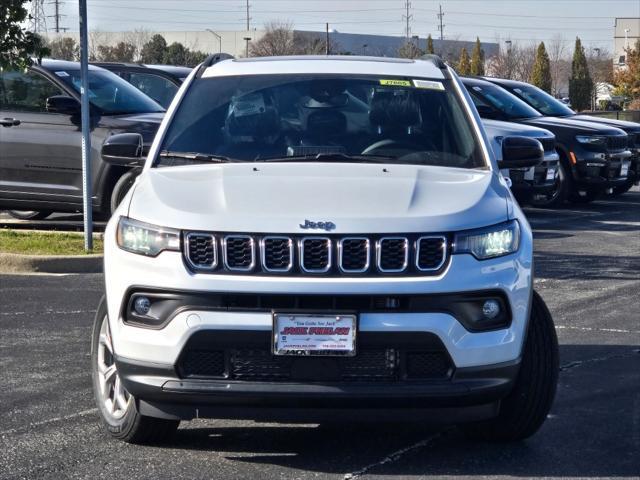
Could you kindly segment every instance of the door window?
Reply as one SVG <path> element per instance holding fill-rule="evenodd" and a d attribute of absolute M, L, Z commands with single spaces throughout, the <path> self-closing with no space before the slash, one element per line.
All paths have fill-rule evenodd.
<path fill-rule="evenodd" d="M 26 73 L 14 71 L 5 71 L 0 74 L 0 109 L 7 110 L 30 112 L 46 112 L 46 99 L 52 96 L 65 94 L 62 90 L 50 81 L 41 75 L 31 71 Z"/>
<path fill-rule="evenodd" d="M 129 82 L 148 96 L 160 103 L 163 107 L 167 108 L 177 92 L 178 88 L 174 83 L 163 77 L 158 75 L 138 72 L 132 72 L 129 76 Z"/>

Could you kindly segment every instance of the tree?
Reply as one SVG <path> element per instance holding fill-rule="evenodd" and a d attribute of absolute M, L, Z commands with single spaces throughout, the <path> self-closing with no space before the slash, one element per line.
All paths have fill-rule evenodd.
<path fill-rule="evenodd" d="M 616 86 L 616 93 L 631 99 L 631 103 L 635 105 L 640 102 L 640 39 L 635 44 L 634 48 L 627 48 L 625 51 L 625 66 L 618 69 L 615 74 L 614 78 L 614 82 Z"/>
<path fill-rule="evenodd" d="M 541 42 L 537 49 L 535 60 L 531 74 L 530 83 L 549 93 L 551 92 L 552 82 L 549 57 L 546 51 L 544 42 Z"/>
<path fill-rule="evenodd" d="M 468 76 L 471 72 L 471 67 L 470 60 L 469 56 L 465 47 L 463 47 L 460 54 L 460 58 L 456 68 L 457 73 L 462 76 Z"/>
<path fill-rule="evenodd" d="M 51 51 L 51 57 L 57 59 L 72 61 L 79 61 L 80 51 L 79 46 L 75 39 L 71 37 L 59 37 L 49 42 L 48 46 Z"/>
<path fill-rule="evenodd" d="M 120 41 L 115 46 L 99 45 L 98 48 L 98 61 L 115 62 L 133 62 L 135 53 L 135 46 L 126 42 Z"/>
<path fill-rule="evenodd" d="M 589 108 L 591 101 L 591 95 L 593 84 L 589 71 L 585 54 L 584 49 L 579 38 L 576 38 L 574 53 L 572 62 L 571 75 L 569 79 L 569 95 L 572 106 L 575 110 L 580 111 Z"/>
<path fill-rule="evenodd" d="M 397 55 L 401 58 L 407 58 L 412 59 L 417 58 L 423 55 L 422 51 L 416 44 L 413 40 L 407 39 L 398 50 Z"/>
<path fill-rule="evenodd" d="M 295 44 L 293 26 L 291 23 L 271 22 L 266 25 L 264 35 L 259 39 L 250 43 L 249 52 L 249 56 L 275 56 L 294 55 L 298 53 Z"/>
<path fill-rule="evenodd" d="M 0 3 L 0 70 L 5 69 L 24 68 L 32 63 L 31 57 L 34 56 L 39 59 L 48 54 L 48 50 L 45 45 L 41 37 L 34 33 L 27 31 L 25 23 L 31 18 L 25 5 L 29 0 L 3 0 Z"/>
<path fill-rule="evenodd" d="M 478 37 L 477 37 L 474 49 L 472 53 L 470 69 L 470 74 L 478 76 L 485 76 L 484 61 L 484 51 L 482 50 L 480 41 Z"/>
<path fill-rule="evenodd" d="M 433 41 L 431 34 L 429 34 L 427 38 L 427 44 L 426 53 L 429 54 L 435 54 L 434 46 Z"/>
<path fill-rule="evenodd" d="M 185 61 L 184 65 L 187 66 L 192 67 L 197 65 L 203 62 L 207 56 L 207 54 L 201 51 L 197 50 L 191 50 L 187 49 L 186 63 Z"/>
<path fill-rule="evenodd" d="M 167 45 L 166 41 L 162 35 L 157 34 L 152 36 L 150 40 L 146 43 L 143 46 L 140 53 L 140 60 L 142 63 L 155 64 L 163 63 L 166 50 L 167 50 Z"/>
<path fill-rule="evenodd" d="M 182 43 L 178 42 L 174 42 L 167 47 L 165 54 L 161 63 L 164 63 L 172 65 L 187 65 L 189 60 L 189 51 Z"/>
<path fill-rule="evenodd" d="M 565 58 L 566 46 L 566 42 L 562 34 L 556 34 L 550 42 L 548 51 L 550 59 L 550 63 L 552 83 L 551 93 L 555 96 L 559 96 L 566 91 L 567 84 L 567 80 L 569 76 L 569 61 Z"/>

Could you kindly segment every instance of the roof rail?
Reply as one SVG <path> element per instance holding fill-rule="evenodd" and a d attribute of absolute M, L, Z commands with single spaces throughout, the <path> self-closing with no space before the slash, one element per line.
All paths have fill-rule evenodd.
<path fill-rule="evenodd" d="M 435 64 L 436 67 L 440 69 L 447 69 L 446 65 L 443 61 L 440 56 L 433 54 L 426 54 L 419 57 L 421 60 L 430 61 Z"/>
<path fill-rule="evenodd" d="M 206 69 L 207 68 L 221 61 L 235 58 L 234 56 L 229 54 L 220 52 L 221 53 L 212 54 L 206 57 L 198 69 L 197 75 L 195 76 L 199 78 Z"/>

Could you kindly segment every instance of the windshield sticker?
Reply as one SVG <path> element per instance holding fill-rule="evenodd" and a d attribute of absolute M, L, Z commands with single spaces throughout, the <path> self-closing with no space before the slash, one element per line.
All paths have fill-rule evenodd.
<path fill-rule="evenodd" d="M 514 91 L 518 93 L 522 93 L 522 90 L 519 88 L 514 88 Z"/>
<path fill-rule="evenodd" d="M 473 88 L 472 86 L 473 90 L 478 91 L 482 91 L 482 88 L 478 86 L 473 86 Z"/>
<path fill-rule="evenodd" d="M 380 85 L 391 86 L 395 86 L 410 87 L 412 86 L 411 82 L 407 80 L 385 79 L 380 79 Z"/>
<path fill-rule="evenodd" d="M 60 77 L 69 77 L 69 74 L 65 71 L 56 71 L 55 74 Z"/>
<path fill-rule="evenodd" d="M 421 80 L 413 79 L 413 83 L 416 88 L 428 89 L 433 90 L 444 91 L 445 89 L 442 83 L 437 81 Z"/>

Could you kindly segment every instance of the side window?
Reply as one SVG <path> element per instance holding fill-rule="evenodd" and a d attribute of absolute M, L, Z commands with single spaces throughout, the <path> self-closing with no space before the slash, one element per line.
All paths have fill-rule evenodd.
<path fill-rule="evenodd" d="M 64 92 L 49 80 L 37 73 L 30 71 L 26 73 L 14 71 L 5 71 L 0 74 L 1 78 L 0 85 L 0 109 L 29 112 L 46 112 L 46 98 L 57 95 L 64 95 Z"/>
<path fill-rule="evenodd" d="M 129 76 L 129 82 L 148 96 L 160 103 L 164 108 L 168 107 L 178 90 L 178 86 L 167 79 L 161 76 L 153 74 L 136 72 L 132 72 Z"/>

